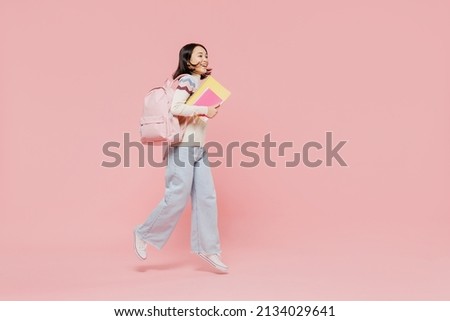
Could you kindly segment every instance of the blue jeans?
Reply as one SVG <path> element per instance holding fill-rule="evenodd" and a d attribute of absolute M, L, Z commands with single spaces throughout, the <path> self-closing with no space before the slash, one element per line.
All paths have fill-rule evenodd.
<path fill-rule="evenodd" d="M 221 253 L 218 228 L 216 194 L 213 179 L 207 156 L 206 150 L 199 146 L 170 146 L 168 152 L 168 160 L 165 176 L 165 193 L 163 198 L 144 223 L 137 227 L 136 232 L 141 239 L 159 249 L 165 245 L 173 231 L 187 203 L 190 195 L 192 206 L 191 229 L 191 248 L 194 253 L 217 254 Z"/>

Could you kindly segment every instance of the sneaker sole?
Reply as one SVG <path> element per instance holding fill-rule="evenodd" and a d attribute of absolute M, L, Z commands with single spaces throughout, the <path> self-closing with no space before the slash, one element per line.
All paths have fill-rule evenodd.
<path fill-rule="evenodd" d="M 207 262 L 217 270 L 221 272 L 226 273 L 228 272 L 228 268 L 225 268 L 220 266 L 216 264 L 212 261 L 206 256 L 204 254 L 198 253 L 197 254 L 197 255 Z"/>

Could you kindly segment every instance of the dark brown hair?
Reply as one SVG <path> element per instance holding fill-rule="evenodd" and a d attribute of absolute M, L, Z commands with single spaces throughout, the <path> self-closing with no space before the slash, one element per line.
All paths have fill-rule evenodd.
<path fill-rule="evenodd" d="M 191 58 L 194 48 L 198 46 L 202 47 L 205 50 L 206 54 L 208 53 L 206 48 L 202 45 L 197 43 L 189 43 L 181 48 L 179 52 L 179 59 L 178 66 L 176 70 L 173 74 L 173 79 L 182 74 L 192 74 L 192 67 L 190 67 L 189 62 Z M 207 67 L 207 71 L 205 74 L 201 75 L 201 79 L 203 79 L 210 75 L 212 69 L 208 68 Z"/>

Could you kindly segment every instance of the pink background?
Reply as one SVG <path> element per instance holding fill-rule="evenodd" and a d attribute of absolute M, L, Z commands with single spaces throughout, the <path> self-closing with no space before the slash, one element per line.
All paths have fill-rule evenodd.
<path fill-rule="evenodd" d="M 203 1 L 20 1 L 4 0 L 0 2 L 1 208 L 0 241 L 0 300 L 416 300 L 450 300 L 450 209 L 449 194 L 450 130 L 450 3 L 446 1 Z M 232 167 L 221 166 L 213 169 L 217 190 L 224 261 L 231 266 L 229 275 L 217 275 L 189 250 L 189 207 L 165 249 L 159 252 L 150 247 L 148 262 L 139 261 L 133 250 L 132 229 L 144 220 L 164 194 L 164 168 L 139 167 L 137 148 L 132 149 L 130 167 L 104 168 L 101 161 L 112 161 L 102 153 L 102 145 L 109 141 L 123 142 L 123 133 L 131 133 L 131 140 L 139 140 L 138 125 L 145 91 L 160 84 L 175 70 L 179 48 L 189 42 L 201 42 L 208 48 L 213 75 L 233 93 L 217 117 L 209 122 L 207 139 L 218 141 L 224 146 L 233 141 L 261 141 L 268 132 L 275 142 L 292 141 L 296 152 L 309 140 L 325 144 L 325 131 L 332 131 L 334 144 L 347 140 L 340 153 L 349 167 L 331 166 L 285 168 L 286 157 L 272 155 L 278 166 L 239 167 L 239 159 L 248 160 L 235 149 Z M 325 157 L 323 151 L 311 152 L 312 159 Z"/>

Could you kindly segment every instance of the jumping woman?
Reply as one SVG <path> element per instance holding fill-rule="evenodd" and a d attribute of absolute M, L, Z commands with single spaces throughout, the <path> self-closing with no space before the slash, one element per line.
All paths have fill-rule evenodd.
<path fill-rule="evenodd" d="M 218 227 L 218 213 L 216 199 L 216 192 L 206 149 L 204 149 L 206 128 L 208 122 L 203 121 L 199 116 L 206 116 L 212 118 L 217 115 L 219 106 L 205 106 L 187 105 L 185 101 L 199 88 L 200 80 L 207 77 L 211 71 L 208 67 L 208 52 L 202 44 L 190 43 L 180 49 L 178 67 L 173 75 L 174 79 L 180 75 L 188 74 L 180 78 L 178 85 L 174 93 L 170 112 L 179 119 L 180 123 L 185 129 L 184 134 L 180 142 L 169 146 L 167 153 L 167 164 L 165 176 L 165 193 L 163 198 L 144 223 L 137 226 L 134 231 L 134 242 L 137 255 L 142 259 L 147 259 L 146 247 L 148 243 L 160 250 L 166 244 L 187 204 L 190 195 L 192 204 L 191 225 L 191 250 L 214 267 L 218 271 L 227 273 L 228 267 L 222 261 L 220 255 L 221 251 Z"/>

